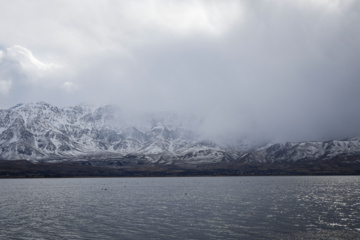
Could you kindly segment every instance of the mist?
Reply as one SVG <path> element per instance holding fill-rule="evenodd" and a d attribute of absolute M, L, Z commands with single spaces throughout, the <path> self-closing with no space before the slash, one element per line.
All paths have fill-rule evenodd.
<path fill-rule="evenodd" d="M 271 139 L 282 141 L 291 141 L 339 139 L 360 135 L 360 79 L 360 2 L 348 0 L 288 1 L 183 1 L 179 2 L 157 1 L 117 2 L 53 1 L 45 3 L 41 1 L 12 1 L 2 5 L 0 12 L 0 108 L 8 108 L 19 103 L 45 101 L 60 107 L 75 105 L 82 102 L 98 105 L 112 104 L 117 105 L 125 112 L 134 113 L 169 111 L 184 115 L 196 116 L 203 123 L 197 128 L 203 134 L 212 138 L 247 138 L 256 140 Z"/>

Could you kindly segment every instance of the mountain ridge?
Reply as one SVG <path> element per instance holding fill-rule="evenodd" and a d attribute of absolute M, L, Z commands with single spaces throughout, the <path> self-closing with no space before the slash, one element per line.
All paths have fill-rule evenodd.
<path fill-rule="evenodd" d="M 245 140 L 232 145 L 220 144 L 208 139 L 202 138 L 197 132 L 183 126 L 188 126 L 191 120 L 187 119 L 185 125 L 180 117 L 174 113 L 149 114 L 140 119 L 128 120 L 118 107 L 109 105 L 98 107 L 82 104 L 76 106 L 61 108 L 56 107 L 44 102 L 19 104 L 11 108 L 0 110 L 0 160 L 28 160 L 34 163 L 49 162 L 60 162 L 77 161 L 96 166 L 105 166 L 114 168 L 142 164 L 174 166 L 197 166 L 204 165 L 242 167 L 252 165 L 274 166 L 284 164 L 318 164 L 340 162 L 360 165 L 360 137 L 353 137 L 341 140 L 297 142 L 287 142 L 260 144 L 254 144 Z"/>
<path fill-rule="evenodd" d="M 114 107 L 109 105 L 96 108 L 92 108 L 84 104 L 65 108 L 59 108 L 43 102 L 18 105 L 12 108 L 0 111 L 0 159 L 24 159 L 34 161 L 41 159 L 72 158 L 87 155 L 96 155 L 109 153 L 124 156 L 128 154 L 140 154 L 149 156 L 152 162 L 159 160 L 157 154 L 175 156 L 186 155 L 190 149 L 203 154 L 205 150 L 209 153 L 222 154 L 220 147 L 214 143 L 200 138 L 195 132 L 181 127 L 174 116 L 160 115 L 149 116 L 143 123 L 137 126 L 130 125 L 123 120 L 121 116 L 114 116 L 120 113 Z"/>

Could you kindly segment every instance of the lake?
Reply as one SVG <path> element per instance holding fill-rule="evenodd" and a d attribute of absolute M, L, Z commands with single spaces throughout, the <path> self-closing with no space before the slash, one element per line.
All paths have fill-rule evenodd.
<path fill-rule="evenodd" d="M 157 178 L 83 178 L 41 179 L 0 179 L 0 239 L 360 239 L 360 176 L 307 176 L 305 177 L 189 177 Z"/>

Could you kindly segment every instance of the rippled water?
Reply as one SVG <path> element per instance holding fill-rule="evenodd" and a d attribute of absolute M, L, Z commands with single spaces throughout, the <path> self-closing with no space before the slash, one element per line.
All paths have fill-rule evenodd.
<path fill-rule="evenodd" d="M 67 179 L 0 179 L 0 239 L 360 239 L 360 176 L 338 176 L 336 177 L 211 177 L 167 178 L 89 178 Z"/>

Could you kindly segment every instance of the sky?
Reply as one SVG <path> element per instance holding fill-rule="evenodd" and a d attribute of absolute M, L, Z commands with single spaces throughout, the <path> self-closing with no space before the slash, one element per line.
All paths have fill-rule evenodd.
<path fill-rule="evenodd" d="M 244 136 L 256 139 L 269 138 L 292 141 L 311 140 L 322 140 L 360 135 L 360 0 L 206 0 L 167 1 L 163 0 L 135 1 L 47 0 L 13 0 L 0 3 L 0 109 L 5 109 L 20 103 L 43 101 L 60 107 L 74 105 L 84 102 L 97 105 L 112 104 L 118 105 L 126 111 L 144 112 L 155 111 L 174 111 L 183 114 L 195 114 L 203 119 L 202 130 L 212 136 Z"/>

